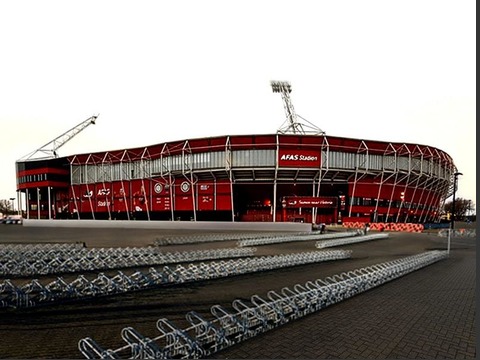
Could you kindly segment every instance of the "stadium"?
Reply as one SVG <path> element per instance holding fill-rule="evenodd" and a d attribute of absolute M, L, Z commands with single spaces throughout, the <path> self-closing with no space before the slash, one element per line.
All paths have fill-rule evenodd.
<path fill-rule="evenodd" d="M 229 135 L 181 140 L 140 147 L 58 157 L 57 149 L 97 120 L 97 116 L 91 117 L 32 153 L 16 161 L 17 199 L 22 199 L 26 219 L 67 219 L 171 221 L 276 222 L 299 222 L 317 224 L 420 224 L 439 221 L 445 200 L 451 196 L 457 170 L 452 159 L 446 152 L 432 146 L 330 136 L 295 113 L 290 97 L 291 87 L 287 81 L 271 81 L 272 91 L 282 96 L 286 117 L 282 126 L 273 134 Z"/>

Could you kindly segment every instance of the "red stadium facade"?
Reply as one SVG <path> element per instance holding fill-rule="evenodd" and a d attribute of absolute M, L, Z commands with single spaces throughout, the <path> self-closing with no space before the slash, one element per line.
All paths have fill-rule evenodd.
<path fill-rule="evenodd" d="M 456 170 L 453 160 L 448 154 L 434 147 L 414 144 L 385 142 L 320 135 L 275 133 L 277 134 L 224 136 L 176 141 L 138 148 L 117 150 L 52 158 L 20 160 L 16 162 L 17 189 L 25 203 L 26 217 L 30 219 L 91 219 L 215 221 L 254 222 L 298 222 L 335 224 L 352 222 L 415 223 L 438 222 L 445 199 L 452 194 L 453 177 Z"/>

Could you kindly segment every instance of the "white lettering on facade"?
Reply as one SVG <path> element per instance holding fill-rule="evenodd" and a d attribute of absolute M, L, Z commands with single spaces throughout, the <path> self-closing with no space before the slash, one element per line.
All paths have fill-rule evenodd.
<path fill-rule="evenodd" d="M 298 161 L 296 160 L 305 161 L 317 161 L 318 159 L 318 157 L 317 156 L 309 155 L 289 154 L 283 154 L 280 159 L 282 160 L 289 161 Z"/>

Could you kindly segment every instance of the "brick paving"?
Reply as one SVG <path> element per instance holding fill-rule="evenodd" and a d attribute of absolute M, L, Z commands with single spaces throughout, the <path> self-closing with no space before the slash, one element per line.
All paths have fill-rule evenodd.
<path fill-rule="evenodd" d="M 446 261 L 440 262 L 318 312 L 284 326 L 281 330 L 274 330 L 240 345 L 215 354 L 215 358 L 253 358 L 258 359 L 273 358 L 334 359 L 374 358 L 381 359 L 450 358 L 459 359 L 476 358 L 475 301 L 475 257 L 461 258 L 467 255 L 453 252 L 453 256 Z"/>
<path fill-rule="evenodd" d="M 213 354 L 210 359 L 429 359 L 476 359 L 476 238 L 454 238 L 452 242 L 450 257 L 393 281 Z M 254 293 L 263 296 L 269 290 L 277 290 L 347 271 L 433 249 L 446 249 L 446 240 L 433 234 L 410 234 L 392 233 L 389 239 L 346 245 L 340 248 L 353 250 L 351 259 L 299 266 L 291 268 L 208 281 L 74 303 L 24 310 L 0 310 L 0 359 L 83 359 L 76 345 L 81 338 L 91 337 L 103 347 L 115 349 L 124 345 L 120 335 L 122 327 L 131 326 L 150 338 L 160 335 L 155 328 L 156 320 L 164 316 L 179 326 L 186 325 L 185 314 L 192 309 L 208 317 L 210 306 L 217 304 L 228 307 L 234 299 L 249 299 Z M 53 241 L 63 242 L 84 241 L 88 247 L 138 246 L 151 245 L 156 237 L 163 235 L 157 230 L 80 229 L 39 229 L 16 226 L 0 226 L 0 242 Z M 314 242 L 308 242 L 258 246 L 256 255 L 262 255 L 314 250 Z M 188 250 L 195 248 L 228 247 L 236 246 L 234 242 L 193 244 L 164 247 L 165 251 Z"/>

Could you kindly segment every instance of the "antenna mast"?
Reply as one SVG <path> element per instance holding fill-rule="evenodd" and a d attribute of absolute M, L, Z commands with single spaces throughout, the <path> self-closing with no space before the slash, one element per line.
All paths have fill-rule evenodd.
<path fill-rule="evenodd" d="M 75 136 L 83 130 L 90 125 L 94 124 L 98 116 L 99 115 L 95 115 L 83 121 L 74 127 L 36 150 L 20 159 L 19 161 L 29 160 L 36 159 L 44 159 L 59 158 L 58 149 L 64 145 Z"/>
<path fill-rule="evenodd" d="M 277 133 L 284 134 L 292 133 L 295 134 L 306 134 L 325 135 L 325 132 L 316 126 L 300 116 L 296 114 L 290 97 L 290 94 L 292 90 L 290 82 L 284 81 L 271 81 L 271 86 L 274 93 L 281 93 L 282 98 L 286 115 L 286 120 L 282 125 L 277 131 Z M 297 117 L 301 118 L 304 122 L 302 123 L 298 121 Z"/>

